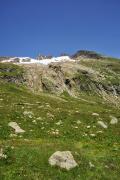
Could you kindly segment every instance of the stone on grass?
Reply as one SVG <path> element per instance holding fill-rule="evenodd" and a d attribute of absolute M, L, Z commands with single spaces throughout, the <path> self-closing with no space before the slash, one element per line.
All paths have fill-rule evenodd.
<path fill-rule="evenodd" d="M 90 162 L 89 163 L 90 168 L 94 168 L 96 166 Z"/>
<path fill-rule="evenodd" d="M 42 120 L 42 118 L 40 117 L 38 117 L 37 120 Z"/>
<path fill-rule="evenodd" d="M 54 115 L 49 112 L 47 114 L 48 119 L 49 118 L 54 118 Z"/>
<path fill-rule="evenodd" d="M 76 123 L 78 124 L 81 124 L 81 121 L 79 120 L 78 119 Z"/>
<path fill-rule="evenodd" d="M 91 137 L 95 137 L 97 135 L 93 134 L 90 134 Z"/>
<path fill-rule="evenodd" d="M 7 124 L 15 130 L 15 133 L 24 133 L 25 131 L 19 127 L 19 125 L 15 122 L 10 122 Z"/>
<path fill-rule="evenodd" d="M 50 105 L 48 104 L 47 103 L 46 107 L 50 108 Z"/>
<path fill-rule="evenodd" d="M 17 134 L 10 134 L 9 137 L 17 137 Z"/>
<path fill-rule="evenodd" d="M 93 116 L 99 116 L 99 114 L 97 113 L 92 113 Z"/>
<path fill-rule="evenodd" d="M 113 125 L 118 123 L 118 119 L 116 117 L 112 116 L 110 116 L 111 119 L 110 124 L 112 124 Z"/>
<path fill-rule="evenodd" d="M 65 168 L 63 169 L 69 170 L 76 167 L 78 165 L 74 159 L 73 156 L 70 151 L 58 151 L 54 153 L 49 159 L 49 164 L 52 166 L 59 166 L 61 168 Z"/>
<path fill-rule="evenodd" d="M 88 125 L 87 128 L 88 129 L 92 126 Z"/>
<path fill-rule="evenodd" d="M 75 129 L 78 129 L 78 126 L 74 126 Z"/>
<path fill-rule="evenodd" d="M 109 128 L 108 127 L 103 121 L 98 121 L 98 124 L 105 129 Z"/>
<path fill-rule="evenodd" d="M 6 159 L 7 157 L 7 155 L 5 155 L 2 148 L 0 150 L 0 159 Z"/>
<path fill-rule="evenodd" d="M 37 123 L 36 120 L 31 121 L 36 124 Z"/>
<path fill-rule="evenodd" d="M 59 135 L 59 130 L 57 129 L 51 129 L 53 130 L 49 133 L 52 135 Z"/>
<path fill-rule="evenodd" d="M 34 114 L 32 113 L 34 112 L 29 111 L 25 111 L 23 112 L 24 116 L 29 116 L 27 117 L 32 118 Z"/>
<path fill-rule="evenodd" d="M 56 125 L 58 125 L 58 126 L 62 124 L 62 121 L 61 120 L 57 122 Z"/>
<path fill-rule="evenodd" d="M 89 134 L 85 133 L 81 136 L 85 137 L 88 136 L 88 135 Z"/>
<path fill-rule="evenodd" d="M 103 131 L 97 131 L 98 135 L 99 134 L 103 133 Z"/>

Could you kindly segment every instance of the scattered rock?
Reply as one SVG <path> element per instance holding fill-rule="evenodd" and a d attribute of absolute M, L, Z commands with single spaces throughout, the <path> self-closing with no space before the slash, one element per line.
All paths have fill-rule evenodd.
<path fill-rule="evenodd" d="M 7 155 L 5 155 L 2 148 L 0 150 L 0 159 L 6 159 L 7 157 Z"/>
<path fill-rule="evenodd" d="M 58 151 L 54 153 L 49 159 L 49 164 L 52 166 L 59 166 L 61 168 L 65 168 L 63 169 L 69 170 L 76 167 L 77 165 L 78 167 L 78 165 L 74 159 L 73 156 L 70 151 Z"/>
<path fill-rule="evenodd" d="M 97 131 L 98 134 L 102 134 L 104 132 L 102 131 Z"/>
<path fill-rule="evenodd" d="M 37 120 L 42 120 L 42 118 L 40 117 L 38 117 Z"/>
<path fill-rule="evenodd" d="M 22 138 L 24 136 L 20 135 L 19 138 Z"/>
<path fill-rule="evenodd" d="M 92 126 L 88 125 L 90 126 L 87 126 L 87 130 L 88 129 Z"/>
<path fill-rule="evenodd" d="M 29 116 L 27 117 L 32 118 L 34 114 L 32 113 L 34 112 L 29 111 L 25 111 L 23 112 L 24 116 Z"/>
<path fill-rule="evenodd" d="M 53 130 L 49 133 L 52 135 L 59 135 L 59 130 L 57 129 L 55 130 Z"/>
<path fill-rule="evenodd" d="M 37 123 L 36 120 L 31 121 L 36 124 Z"/>
<path fill-rule="evenodd" d="M 82 135 L 83 137 L 88 136 L 88 135 L 89 134 L 85 133 Z"/>
<path fill-rule="evenodd" d="M 110 124 L 112 124 L 113 125 L 118 123 L 118 119 L 116 117 L 112 116 L 110 116 L 111 119 Z"/>
<path fill-rule="evenodd" d="M 38 106 L 38 108 L 44 108 L 44 105 L 40 105 L 42 106 Z"/>
<path fill-rule="evenodd" d="M 62 124 L 62 121 L 61 120 L 57 122 L 56 125 L 58 125 L 58 126 Z"/>
<path fill-rule="evenodd" d="M 93 134 L 90 134 L 91 137 L 95 137 L 97 135 Z"/>
<path fill-rule="evenodd" d="M 48 104 L 45 106 L 48 108 L 50 108 L 50 105 Z"/>
<path fill-rule="evenodd" d="M 93 116 L 99 116 L 99 114 L 97 113 L 92 113 Z"/>
<path fill-rule="evenodd" d="M 7 124 L 15 130 L 15 133 L 24 133 L 25 131 L 19 127 L 19 125 L 15 122 L 9 122 L 11 123 Z"/>
<path fill-rule="evenodd" d="M 78 129 L 78 126 L 74 126 L 75 129 Z"/>
<path fill-rule="evenodd" d="M 54 115 L 48 112 L 47 115 L 49 118 L 54 118 Z"/>
<path fill-rule="evenodd" d="M 11 134 L 8 136 L 13 137 L 17 137 L 17 134 Z"/>
<path fill-rule="evenodd" d="M 98 121 L 98 124 L 102 127 L 106 129 L 109 127 L 102 121 Z"/>
<path fill-rule="evenodd" d="M 94 168 L 96 166 L 90 162 L 89 163 L 90 168 Z"/>
<path fill-rule="evenodd" d="M 105 168 L 109 169 L 109 166 L 107 165 L 105 165 Z"/>
<path fill-rule="evenodd" d="M 11 146 L 11 149 L 15 149 L 15 147 L 13 146 Z"/>
<path fill-rule="evenodd" d="M 78 124 L 81 124 L 81 121 L 79 120 L 78 119 L 76 123 Z"/>

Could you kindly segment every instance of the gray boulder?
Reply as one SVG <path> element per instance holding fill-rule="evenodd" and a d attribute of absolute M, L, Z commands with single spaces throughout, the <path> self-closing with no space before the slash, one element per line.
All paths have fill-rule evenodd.
<path fill-rule="evenodd" d="M 59 166 L 61 168 L 65 168 L 63 169 L 69 170 L 76 167 L 78 165 L 74 159 L 73 156 L 70 151 L 58 151 L 54 153 L 49 159 L 49 164 L 52 166 Z"/>

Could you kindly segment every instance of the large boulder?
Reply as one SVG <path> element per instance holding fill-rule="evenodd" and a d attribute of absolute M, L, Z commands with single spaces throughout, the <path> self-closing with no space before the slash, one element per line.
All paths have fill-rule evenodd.
<path fill-rule="evenodd" d="M 58 151 L 54 153 L 49 159 L 49 164 L 52 166 L 59 166 L 61 168 L 65 168 L 63 169 L 69 170 L 76 167 L 78 165 L 74 159 L 73 156 L 70 151 Z"/>

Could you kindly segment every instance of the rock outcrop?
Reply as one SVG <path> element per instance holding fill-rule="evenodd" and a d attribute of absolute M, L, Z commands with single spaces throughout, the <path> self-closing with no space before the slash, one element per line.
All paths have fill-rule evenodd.
<path fill-rule="evenodd" d="M 72 56 L 73 59 L 80 58 L 80 57 L 83 58 L 88 58 L 97 59 L 101 59 L 104 57 L 102 55 L 93 51 L 83 50 L 79 50 L 81 51 L 78 51 L 73 55 Z"/>
<path fill-rule="evenodd" d="M 64 92 L 66 92 L 71 95 L 76 95 L 83 91 L 84 92 L 91 93 L 95 93 L 101 95 L 104 93 L 115 96 L 119 96 L 120 94 L 120 84 L 119 79 L 117 83 L 113 81 L 117 75 L 117 72 L 114 76 L 114 71 L 112 75 L 113 80 L 109 81 L 107 80 L 108 76 L 102 72 L 101 73 L 101 69 L 96 69 L 93 67 L 89 67 L 84 65 L 78 61 L 75 62 L 51 63 L 51 64 L 47 66 L 37 65 L 30 65 L 24 66 L 26 72 L 25 77 L 26 75 L 26 82 L 29 87 L 35 92 L 39 92 L 43 91 L 53 93 L 60 94 Z"/>

